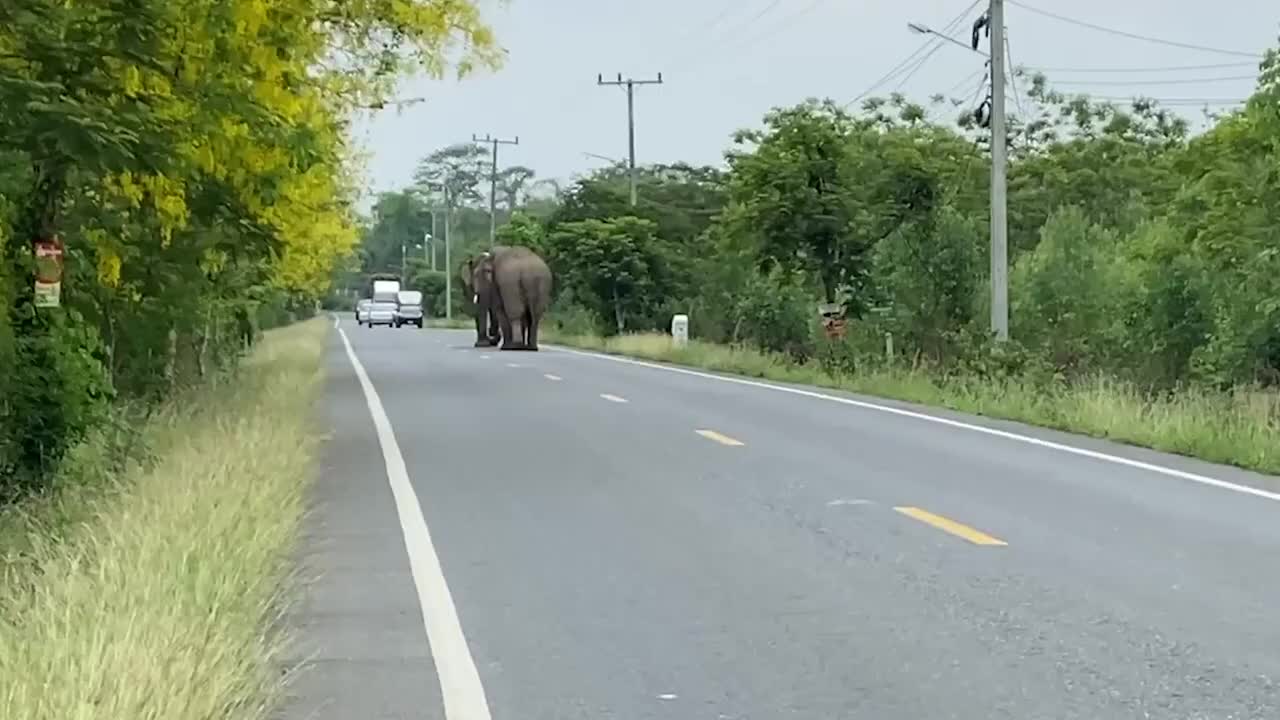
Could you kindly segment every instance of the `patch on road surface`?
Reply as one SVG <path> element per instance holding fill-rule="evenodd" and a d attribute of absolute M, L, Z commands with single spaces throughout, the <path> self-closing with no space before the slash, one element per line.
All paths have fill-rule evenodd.
<path fill-rule="evenodd" d="M 968 526 L 941 516 L 916 507 L 902 506 L 894 508 L 897 512 L 939 529 L 977 545 L 988 546 L 1007 546 L 1006 542 Z"/>
<path fill-rule="evenodd" d="M 872 501 L 863 499 L 835 499 L 826 503 L 826 507 L 857 506 L 861 506 L 873 504 Z"/>
<path fill-rule="evenodd" d="M 712 430 L 704 429 L 699 429 L 695 432 L 703 437 L 726 446 L 737 447 L 745 446 L 745 443 Z"/>

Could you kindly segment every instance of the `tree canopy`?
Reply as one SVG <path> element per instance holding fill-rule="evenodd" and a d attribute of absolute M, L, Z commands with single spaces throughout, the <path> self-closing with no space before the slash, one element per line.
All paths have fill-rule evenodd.
<path fill-rule="evenodd" d="M 385 103 L 403 71 L 416 68 L 437 76 L 496 64 L 500 57 L 492 34 L 471 2 L 308 0 L 146 0 L 116 3 L 17 0 L 0 6 L 0 299 L 0 397 L 0 502 L 16 487 L 44 478 L 69 444 L 101 422 L 113 397 L 145 399 L 167 392 L 177 383 L 232 365 L 258 325 L 286 310 L 313 308 L 360 239 L 352 201 L 358 183 L 347 133 L 352 112 Z M 32 283 L 35 243 L 57 239 L 65 246 L 66 271 L 60 308 L 36 307 Z"/>

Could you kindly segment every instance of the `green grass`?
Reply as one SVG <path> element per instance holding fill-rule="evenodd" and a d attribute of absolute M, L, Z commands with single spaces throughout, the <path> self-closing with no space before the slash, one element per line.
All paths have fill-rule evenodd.
<path fill-rule="evenodd" d="M 79 489 L 69 484 L 56 495 L 0 517 L 0 539 L 8 550 L 0 571 L 0 718 L 7 720 L 62 720 L 74 718 L 152 718 L 168 720 L 269 717 L 281 683 L 273 658 L 283 638 L 269 630 L 280 610 L 318 439 L 312 415 L 322 380 L 320 360 L 328 320 L 318 319 L 269 333 L 239 374 L 187 395 L 151 419 L 142 431 L 151 458 Z M 81 472 L 94 466 L 93 450 L 76 460 Z"/>
<path fill-rule="evenodd" d="M 1241 389 L 1230 394 L 1191 390 L 1158 398 L 1149 397 L 1131 385 L 1104 379 L 1046 386 L 1015 379 L 994 382 L 976 378 L 942 378 L 921 369 L 877 369 L 846 375 L 831 374 L 811 363 L 799 364 L 782 357 L 753 350 L 692 341 L 682 348 L 673 346 L 670 336 L 659 334 L 634 334 L 605 339 L 593 336 L 565 335 L 549 332 L 546 341 L 598 351 L 776 381 L 814 385 L 1011 420 L 1097 437 L 1280 475 L 1280 393 Z"/>

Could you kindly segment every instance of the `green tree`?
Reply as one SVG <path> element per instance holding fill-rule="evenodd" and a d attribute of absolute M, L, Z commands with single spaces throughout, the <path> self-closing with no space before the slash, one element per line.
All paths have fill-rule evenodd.
<path fill-rule="evenodd" d="M 597 315 L 602 325 L 613 333 L 627 330 L 629 318 L 646 315 L 661 301 L 663 292 L 662 267 L 665 260 L 654 223 L 641 218 L 626 216 L 603 220 L 590 219 L 558 225 L 547 238 L 548 259 L 557 278 L 576 299 Z"/>

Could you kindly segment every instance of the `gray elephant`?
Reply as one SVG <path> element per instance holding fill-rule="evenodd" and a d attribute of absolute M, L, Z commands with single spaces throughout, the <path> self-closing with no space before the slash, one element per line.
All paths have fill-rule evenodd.
<path fill-rule="evenodd" d="M 538 350 L 538 326 L 550 303 L 552 288 L 552 274 L 544 260 L 526 246 L 497 246 L 476 260 L 472 267 L 479 318 L 479 307 L 484 304 L 497 319 L 502 341 L 501 350 Z"/>
<path fill-rule="evenodd" d="M 497 316 L 492 307 L 495 296 L 492 279 L 492 264 L 484 262 L 487 252 L 480 257 L 465 259 L 459 274 L 463 284 L 464 291 L 472 296 L 476 333 L 475 347 L 489 347 L 498 346 L 500 339 L 500 328 Z"/>

